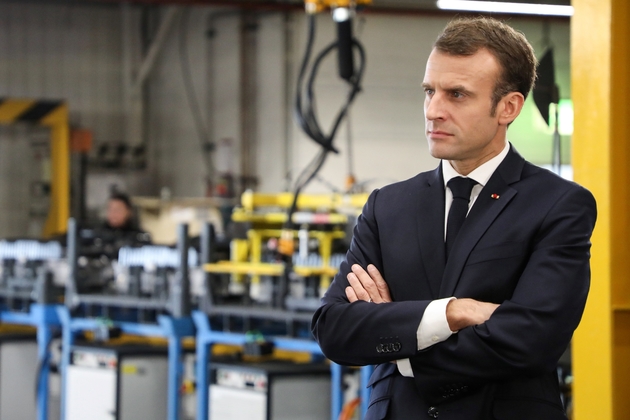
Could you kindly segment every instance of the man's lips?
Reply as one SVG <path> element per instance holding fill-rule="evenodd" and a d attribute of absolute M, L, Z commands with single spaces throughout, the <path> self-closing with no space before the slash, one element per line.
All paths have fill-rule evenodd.
<path fill-rule="evenodd" d="M 453 135 L 452 134 L 444 131 L 438 130 L 429 130 L 428 133 L 429 137 L 433 139 L 434 138 L 436 139 L 449 137 Z"/>

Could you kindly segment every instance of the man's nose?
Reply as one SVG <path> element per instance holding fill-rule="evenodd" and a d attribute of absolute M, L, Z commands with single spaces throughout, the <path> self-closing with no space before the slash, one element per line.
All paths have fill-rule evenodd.
<path fill-rule="evenodd" d="M 445 114 L 443 99 L 439 94 L 435 93 L 430 97 L 425 98 L 425 118 L 428 120 L 432 120 L 443 119 Z"/>

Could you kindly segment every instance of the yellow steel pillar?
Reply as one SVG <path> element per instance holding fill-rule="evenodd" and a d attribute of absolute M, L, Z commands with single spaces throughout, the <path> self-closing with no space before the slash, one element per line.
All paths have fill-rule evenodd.
<path fill-rule="evenodd" d="M 572 92 L 575 116 L 573 142 L 573 161 L 575 180 L 594 192 L 598 205 L 598 221 L 593 237 L 591 290 L 583 320 L 573 340 L 574 400 L 574 419 L 627 419 L 630 414 L 630 306 L 630 190 L 630 103 L 628 99 L 630 92 L 630 31 L 626 23 L 630 21 L 630 8 L 626 0 L 572 0 L 576 11 L 571 23 L 571 54 Z"/>
<path fill-rule="evenodd" d="M 70 158 L 68 108 L 64 101 L 40 101 L 25 99 L 9 99 L 0 97 L 0 124 L 29 123 L 39 124 L 51 128 L 51 191 L 49 211 L 43 233 L 47 237 L 65 232 L 69 215 L 70 189 Z"/>
<path fill-rule="evenodd" d="M 70 202 L 70 132 L 68 120 L 69 118 L 67 105 L 63 103 L 52 111 L 40 121 L 41 124 L 50 127 L 51 131 L 51 191 L 50 208 L 44 229 L 44 236 L 47 237 L 65 232 L 69 216 Z"/>

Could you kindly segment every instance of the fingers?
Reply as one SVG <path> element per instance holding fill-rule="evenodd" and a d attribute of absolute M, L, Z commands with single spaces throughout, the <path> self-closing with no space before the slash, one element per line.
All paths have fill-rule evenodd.
<path fill-rule="evenodd" d="M 392 301 L 387 283 L 386 282 L 376 267 L 371 263 L 367 268 L 370 276 L 374 281 L 377 287 L 379 295 L 383 302 L 390 302 Z"/>
<path fill-rule="evenodd" d="M 354 273 L 349 273 L 347 276 L 348 281 L 350 284 L 350 288 L 352 289 L 352 293 L 356 296 L 357 300 L 368 301 L 373 300 L 369 292 L 366 290 L 356 274 Z M 348 296 L 348 289 L 347 287 L 346 292 Z"/>
<path fill-rule="evenodd" d="M 358 264 L 354 264 L 351 268 L 353 273 L 349 273 L 347 277 L 349 282 L 355 293 L 360 300 L 369 301 L 376 303 L 382 303 L 391 301 L 386 283 L 376 268 L 372 265 L 368 266 L 369 273 Z M 385 296 L 380 292 L 384 284 L 385 290 L 386 288 Z M 374 278 L 373 279 L 373 275 L 378 277 Z"/>
<path fill-rule="evenodd" d="M 355 301 L 359 300 L 354 290 L 351 286 L 347 286 L 345 290 L 346 295 L 350 303 L 357 302 Z"/>
<path fill-rule="evenodd" d="M 367 271 L 357 264 L 354 264 L 351 268 L 352 272 L 346 275 L 350 286 L 345 289 L 346 295 L 350 302 L 359 300 L 377 303 L 391 302 L 392 301 L 387 283 L 378 270 L 373 264 L 368 264 Z"/>

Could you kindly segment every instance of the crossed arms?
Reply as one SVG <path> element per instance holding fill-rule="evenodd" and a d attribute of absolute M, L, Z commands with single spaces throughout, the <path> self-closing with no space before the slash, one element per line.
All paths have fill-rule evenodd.
<path fill-rule="evenodd" d="M 359 264 L 354 264 L 351 268 L 352 271 L 347 275 L 347 279 L 350 285 L 345 290 L 346 296 L 350 303 L 360 300 L 377 304 L 392 302 L 388 285 L 378 270 L 373 264 L 369 264 L 366 271 Z M 499 305 L 494 303 L 480 301 L 468 298 L 450 300 L 446 307 L 446 317 L 449 327 L 452 332 L 456 332 L 466 327 L 481 324 L 487 321 Z"/>

